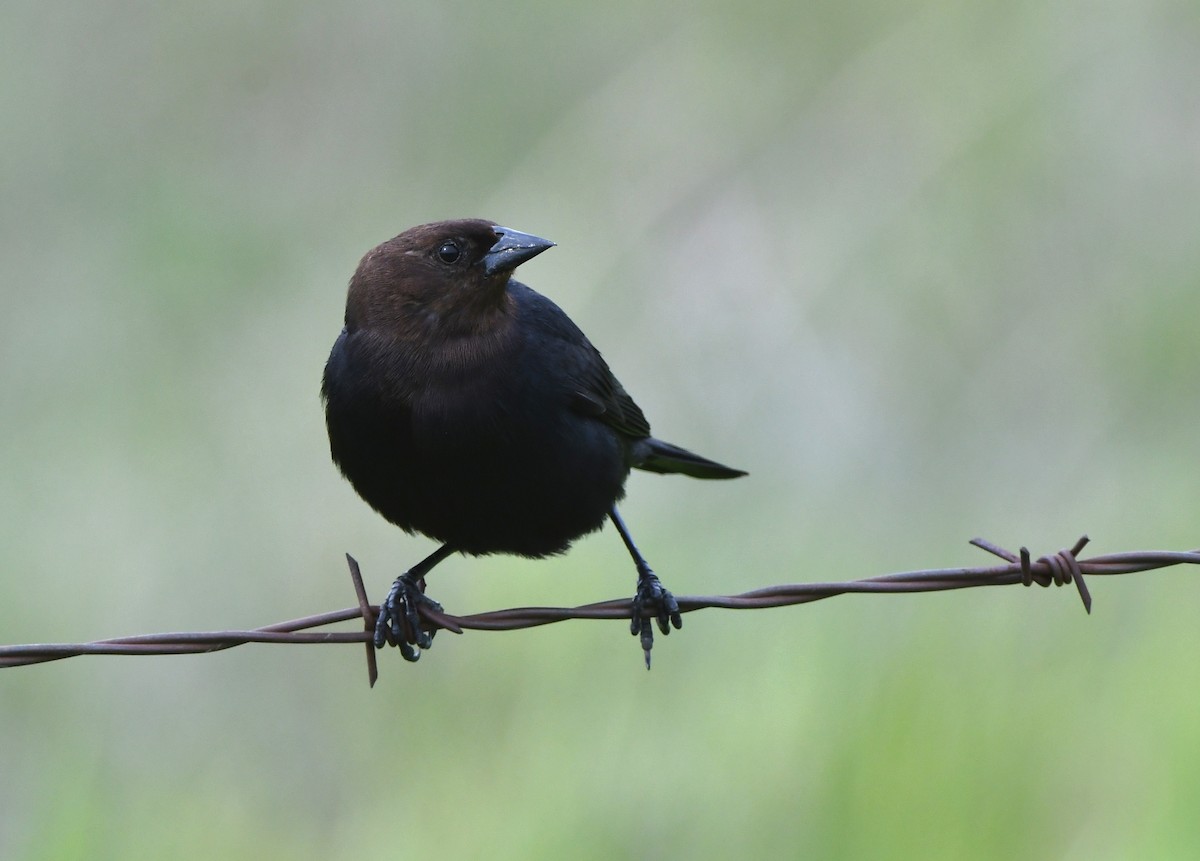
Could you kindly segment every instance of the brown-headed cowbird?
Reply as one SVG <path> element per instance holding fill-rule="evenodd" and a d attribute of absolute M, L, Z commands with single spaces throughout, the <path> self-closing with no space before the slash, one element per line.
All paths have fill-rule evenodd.
<path fill-rule="evenodd" d="M 711 479 L 732 478 L 746 474 L 652 437 L 647 419 L 582 332 L 552 301 L 510 278 L 514 268 L 552 246 L 551 241 L 472 218 L 417 226 L 367 252 L 350 282 L 343 330 L 334 345 L 324 372 L 322 392 L 333 459 L 363 499 L 396 526 L 434 538 L 443 546 L 398 578 L 380 607 L 374 645 L 398 644 L 407 660 L 416 660 L 433 639 L 417 624 L 426 573 L 453 552 L 475 555 L 506 553 L 536 558 L 564 552 L 574 540 L 612 520 L 636 564 L 638 579 L 631 628 L 641 639 L 648 667 L 653 637 L 650 613 L 665 634 L 682 623 L 677 602 L 642 558 L 616 508 L 631 468 Z"/>

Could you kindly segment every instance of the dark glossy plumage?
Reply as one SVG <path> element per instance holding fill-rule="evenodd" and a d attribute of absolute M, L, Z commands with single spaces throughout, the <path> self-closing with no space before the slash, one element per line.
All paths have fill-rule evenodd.
<path fill-rule="evenodd" d="M 473 554 L 506 553 L 535 557 L 562 552 L 578 537 L 601 527 L 622 495 L 630 468 L 708 478 L 730 478 L 745 474 L 650 437 L 650 424 L 584 334 L 552 301 L 509 278 L 514 267 L 553 245 L 547 241 L 475 219 L 421 225 L 385 242 L 364 257 L 350 284 L 344 329 L 334 345 L 325 370 L 322 390 L 333 459 L 361 496 L 394 525 L 440 540 L 449 550 Z"/>

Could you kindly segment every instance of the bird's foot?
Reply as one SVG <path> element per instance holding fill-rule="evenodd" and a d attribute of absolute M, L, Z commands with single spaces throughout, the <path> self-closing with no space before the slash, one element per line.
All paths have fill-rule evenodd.
<path fill-rule="evenodd" d="M 374 644 L 376 648 L 382 648 L 386 644 L 398 646 L 405 660 L 412 662 L 419 660 L 421 651 L 431 648 L 435 631 L 427 631 L 421 626 L 419 609 L 423 604 L 441 612 L 443 606 L 424 595 L 424 578 L 410 576 L 412 572 L 407 572 L 395 580 L 387 596 L 381 604 L 375 627 Z"/>
<path fill-rule="evenodd" d="M 670 591 L 663 586 L 660 580 L 645 563 L 638 566 L 639 575 L 636 593 L 632 603 L 631 634 L 640 637 L 647 669 L 651 667 L 651 654 L 654 636 L 652 620 L 656 622 L 663 635 L 669 635 L 671 624 L 677 629 L 682 628 L 682 619 L 678 603 Z"/>

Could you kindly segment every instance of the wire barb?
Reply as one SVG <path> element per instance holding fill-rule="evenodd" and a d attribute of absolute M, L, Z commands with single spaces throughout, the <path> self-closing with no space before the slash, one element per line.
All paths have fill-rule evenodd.
<path fill-rule="evenodd" d="M 364 623 L 365 632 L 373 638 L 377 611 L 370 605 L 361 575 L 360 567 L 354 558 L 347 552 L 346 557 Z M 366 642 L 366 657 L 368 669 L 369 686 L 373 688 L 378 678 L 378 672 L 375 651 L 373 647 L 373 642 Z"/>
<path fill-rule="evenodd" d="M 1087 612 L 1091 611 L 1091 595 L 1083 576 L 1127 574 L 1184 564 L 1200 565 L 1200 549 L 1185 551 L 1144 551 L 1108 554 L 1085 560 L 1077 558 L 1090 539 L 1083 535 L 1073 547 L 1033 560 L 1031 552 L 1022 546 L 1018 555 L 979 537 L 969 543 L 1003 560 L 1005 564 L 987 567 L 934 569 L 887 574 L 851 581 L 779 585 L 727 596 L 676 596 L 680 614 L 707 608 L 756 609 L 799 605 L 849 593 L 913 593 L 1014 584 L 1050 586 L 1074 583 Z M 357 561 L 346 555 L 358 603 L 356 607 L 246 630 L 140 635 L 79 644 L 36 644 L 0 646 L 0 668 L 47 662 L 82 655 L 144 655 L 191 654 L 218 651 L 252 642 L 297 644 L 366 643 L 369 680 L 373 686 L 378 674 L 372 640 L 377 607 L 369 603 Z M 617 619 L 628 622 L 632 611 L 631 599 L 618 599 L 569 608 L 539 607 L 514 608 L 455 617 L 424 603 L 419 607 L 420 626 L 431 632 L 443 628 L 459 635 L 466 630 L 510 630 L 533 627 L 574 619 Z M 314 632 L 310 629 L 356 619 L 363 621 L 364 631 Z"/>
<path fill-rule="evenodd" d="M 1044 587 L 1051 585 L 1061 586 L 1074 582 L 1086 612 L 1091 613 L 1092 599 L 1077 557 L 1091 539 L 1086 535 L 1082 535 L 1072 548 L 1061 550 L 1054 554 L 1040 557 L 1035 566 L 1031 561 L 1031 554 L 1027 547 L 1021 546 L 1019 554 L 1019 561 L 1022 585 L 1029 587 L 1035 582 Z M 971 543 L 1011 562 L 1018 562 L 1018 556 L 983 539 L 975 538 Z"/>

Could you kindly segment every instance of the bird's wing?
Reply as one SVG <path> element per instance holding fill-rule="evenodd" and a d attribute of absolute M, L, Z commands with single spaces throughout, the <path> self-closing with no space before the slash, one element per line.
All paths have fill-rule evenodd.
<path fill-rule="evenodd" d="M 530 328 L 552 341 L 556 348 L 549 352 L 558 372 L 563 375 L 571 390 L 571 405 L 577 412 L 596 418 L 623 435 L 635 439 L 649 437 L 650 425 L 640 408 L 619 382 L 599 352 L 566 314 L 549 299 L 516 282 L 510 282 L 510 290 L 517 299 L 523 316 Z"/>
<path fill-rule="evenodd" d="M 615 377 L 597 350 L 589 342 L 588 346 L 595 359 L 589 363 L 589 372 L 573 394 L 572 406 L 579 412 L 596 417 L 622 434 L 635 439 L 650 436 L 650 425 L 640 408 Z"/>

